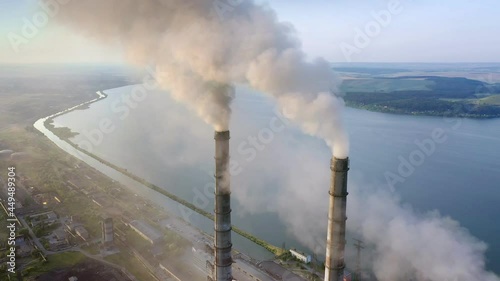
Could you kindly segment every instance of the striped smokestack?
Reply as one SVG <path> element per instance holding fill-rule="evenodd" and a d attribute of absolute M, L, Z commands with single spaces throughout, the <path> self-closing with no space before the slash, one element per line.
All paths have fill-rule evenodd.
<path fill-rule="evenodd" d="M 349 159 L 338 159 L 333 157 L 331 161 L 331 181 L 329 193 L 330 197 L 328 219 L 327 244 L 325 268 L 325 281 L 343 281 L 345 264 L 344 261 L 345 236 L 346 222 L 346 198 L 348 194 L 347 189 L 347 178 L 349 167 Z"/>
<path fill-rule="evenodd" d="M 215 211 L 214 209 L 215 217 L 215 235 L 214 240 L 215 248 L 214 281 L 228 281 L 233 280 L 232 275 L 232 261 L 231 252 L 232 248 L 231 237 L 231 218 L 230 195 L 229 153 L 229 147 L 230 131 L 224 131 L 222 132 L 215 132 Z"/>

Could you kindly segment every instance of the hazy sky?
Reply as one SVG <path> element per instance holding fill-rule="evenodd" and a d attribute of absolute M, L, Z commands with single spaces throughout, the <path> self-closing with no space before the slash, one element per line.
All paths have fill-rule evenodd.
<path fill-rule="evenodd" d="M 500 62 L 500 21 L 497 16 L 500 9 L 500 0 L 417 0 L 360 0 L 356 1 L 338 0 L 312 0 L 306 1 L 280 0 L 258 1 L 268 2 L 277 12 L 280 19 L 292 23 L 296 28 L 305 50 L 310 56 L 322 56 L 333 62 Z M 52 19 L 58 15 L 48 16 L 48 24 L 43 24 L 33 34 L 22 32 L 28 30 L 26 22 L 34 22 L 44 18 L 39 17 L 43 10 L 35 0 L 0 0 L 0 63 L 87 62 L 122 62 L 122 53 L 119 46 L 101 46 L 95 43 L 89 38 L 83 38 L 71 31 L 55 24 Z M 390 19 L 385 18 L 378 24 L 374 19 L 374 12 L 385 11 L 391 13 Z M 398 3 L 397 8 L 389 10 L 390 2 Z M 19 47 L 16 53 L 15 47 L 16 43 Z M 51 3 L 57 0 L 44 0 Z M 365 41 L 361 40 L 366 34 Z"/>

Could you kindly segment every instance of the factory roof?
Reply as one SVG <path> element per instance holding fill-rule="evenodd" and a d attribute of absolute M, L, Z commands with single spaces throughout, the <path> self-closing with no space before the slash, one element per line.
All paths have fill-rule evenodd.
<path fill-rule="evenodd" d="M 160 231 L 159 231 L 150 225 L 143 221 L 137 220 L 135 220 L 130 222 L 130 226 L 151 242 L 153 243 L 159 240 L 163 237 Z"/>

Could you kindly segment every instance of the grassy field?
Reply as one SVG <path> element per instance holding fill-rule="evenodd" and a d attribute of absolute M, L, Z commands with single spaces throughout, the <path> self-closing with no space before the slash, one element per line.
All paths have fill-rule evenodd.
<path fill-rule="evenodd" d="M 341 90 L 345 92 L 387 92 L 409 90 L 422 91 L 429 90 L 434 83 L 434 82 L 428 80 L 420 79 L 400 79 L 380 78 L 374 79 L 370 78 L 368 79 L 352 79 L 344 80 L 341 86 Z"/>
<path fill-rule="evenodd" d="M 479 105 L 481 105 L 500 106 L 500 94 L 496 94 L 498 95 L 492 95 L 481 98 L 473 99 L 439 99 L 441 100 L 451 102 L 466 102 L 470 104 Z"/>
<path fill-rule="evenodd" d="M 136 81 L 125 75 L 123 70 L 119 68 L 113 69 L 115 75 L 100 75 L 100 72 L 109 71 L 104 68 L 96 68 L 54 65 L 4 65 L 0 71 L 0 98 L 2 102 L 0 109 L 0 130 L 7 126 L 18 125 L 23 126 L 30 125 L 39 118 L 44 117 L 96 97 L 95 91 L 132 84 Z"/>
<path fill-rule="evenodd" d="M 492 95 L 478 100 L 477 103 L 483 105 L 496 105 L 500 106 L 500 94 L 496 94 L 498 95 Z"/>
<path fill-rule="evenodd" d="M 48 256 L 46 262 L 41 260 L 25 269 L 23 275 L 26 277 L 32 276 L 36 276 L 40 274 L 52 271 L 56 269 L 70 267 L 82 262 L 87 258 L 84 255 L 78 252 L 67 252 L 65 253 Z"/>
<path fill-rule="evenodd" d="M 357 79 L 349 80 L 344 87 L 346 94 L 344 98 L 348 106 L 387 113 L 415 115 L 462 117 L 471 118 L 491 118 L 500 117 L 500 108 L 497 104 L 499 98 L 484 95 L 500 92 L 500 86 L 495 84 L 486 84 L 480 81 L 457 77 L 450 78 L 433 76 L 417 77 L 404 76 L 392 79 L 387 78 Z M 415 83 L 419 82 L 428 83 L 425 90 L 408 89 L 417 85 L 405 84 L 411 82 Z M 482 95 L 482 99 L 477 96 Z"/>
<path fill-rule="evenodd" d="M 16 166 L 17 175 L 29 178 L 27 185 L 36 187 L 39 192 L 55 192 L 63 203 L 50 208 L 63 215 L 79 215 L 92 236 L 100 234 L 99 220 L 101 211 L 89 198 L 69 189 L 66 181 L 70 180 L 81 188 L 102 189 L 115 186 L 111 179 L 64 152 L 33 128 L 33 123 L 38 119 L 55 113 L 96 97 L 96 91 L 137 83 L 136 79 L 119 69 L 107 69 L 95 67 L 27 66 L 6 66 L 0 69 L 0 98 L 2 102 L 0 109 L 0 150 L 10 149 L 16 152 L 25 152 L 28 156 L 12 160 L 7 158 L 0 161 L 0 176 L 10 166 Z M 49 256 L 46 263 L 35 257 L 24 273 L 30 279 L 58 268 L 70 267 L 85 260 L 85 256 L 76 251 Z M 151 280 L 150 276 L 134 265 L 137 261 L 129 261 L 126 267 L 131 269 L 143 280 Z M 4 226 L 5 220 L 2 213 L 0 226 Z M 1 230 L 0 237 L 5 242 L 5 233 Z M 0 280 L 7 278 L 3 269 Z M 71 132 L 60 131 L 59 133 L 69 136 Z M 92 177 L 92 181 L 88 181 L 87 175 Z"/>

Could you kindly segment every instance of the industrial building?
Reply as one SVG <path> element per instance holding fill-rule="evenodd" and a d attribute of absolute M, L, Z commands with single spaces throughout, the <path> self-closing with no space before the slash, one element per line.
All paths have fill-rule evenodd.
<path fill-rule="evenodd" d="M 46 225 L 51 225 L 59 221 L 57 214 L 53 211 L 47 211 L 49 212 L 45 212 L 31 215 L 29 217 L 28 216 L 30 225 L 33 227 L 43 222 Z"/>
<path fill-rule="evenodd" d="M 60 229 L 59 230 L 55 230 L 49 238 L 48 241 L 51 250 L 56 250 L 61 249 L 67 247 L 69 243 L 67 237 L 66 233 L 64 230 Z"/>
<path fill-rule="evenodd" d="M 312 259 L 310 255 L 307 255 L 294 249 L 291 249 L 289 250 L 292 255 L 293 256 L 297 259 L 306 264 L 310 263 Z"/>
<path fill-rule="evenodd" d="M 204 273 L 204 274 L 209 275 L 212 271 L 213 256 L 209 254 L 204 251 L 193 247 L 191 253 L 192 253 L 193 265 L 198 269 Z"/>
<path fill-rule="evenodd" d="M 138 220 L 134 220 L 129 223 L 129 226 L 141 236 L 152 244 L 155 245 L 163 241 L 163 236 L 160 231 L 143 221 Z"/>
<path fill-rule="evenodd" d="M 86 240 L 89 239 L 89 234 L 87 230 L 81 225 L 80 225 L 74 228 L 76 234 L 81 237 L 84 241 L 88 241 Z"/>

